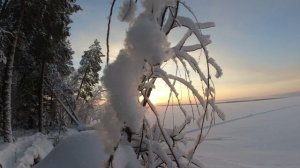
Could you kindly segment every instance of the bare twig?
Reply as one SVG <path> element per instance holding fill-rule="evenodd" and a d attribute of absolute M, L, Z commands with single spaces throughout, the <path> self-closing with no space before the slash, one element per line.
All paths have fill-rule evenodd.
<path fill-rule="evenodd" d="M 162 135 L 171 153 L 174 158 L 176 164 L 178 168 L 180 168 L 181 167 L 174 152 L 172 148 L 172 146 L 169 141 L 167 137 L 166 133 L 160 122 L 160 120 L 158 114 L 158 113 L 155 107 L 149 99 L 143 92 L 142 94 L 147 103 L 151 109 L 152 111 L 155 115 L 157 122 L 158 125 Z"/>
<path fill-rule="evenodd" d="M 195 144 L 195 148 L 194 146 L 193 151 L 191 155 L 188 163 L 186 167 L 188 167 L 195 152 L 202 139 L 202 135 L 204 126 L 204 123 L 205 117 L 207 114 L 208 109 L 209 101 L 210 94 L 207 94 L 206 99 L 205 109 L 204 114 L 202 120 L 201 126 L 200 129 L 201 127 L 199 138 L 198 138 L 196 143 Z M 201 44 L 204 51 L 205 56 L 206 58 L 207 74 L 208 78 L 207 83 L 207 88 L 210 88 L 210 80 L 211 78 L 210 73 L 210 69 L 209 65 L 208 60 L 209 59 L 208 52 L 205 46 Z"/>
<path fill-rule="evenodd" d="M 139 156 L 141 152 L 142 147 L 142 143 L 144 135 L 145 124 L 143 119 L 142 131 L 141 138 L 139 146 L 139 149 L 137 150 L 139 150 L 137 155 L 137 159 L 139 159 Z"/>
<path fill-rule="evenodd" d="M 132 1 L 131 0 L 129 1 L 129 5 L 128 9 L 122 19 L 123 22 L 129 14 L 131 9 L 132 3 Z"/>
<path fill-rule="evenodd" d="M 179 9 L 179 4 L 180 0 L 177 0 L 176 2 L 176 6 L 174 10 L 174 14 L 171 12 L 173 12 L 171 8 L 170 11 L 170 15 L 173 15 L 173 18 L 172 23 L 170 27 L 166 32 L 166 35 L 168 35 L 172 29 L 177 17 Z"/>
<path fill-rule="evenodd" d="M 107 29 L 106 43 L 107 49 L 107 58 L 106 65 L 110 64 L 109 63 L 109 51 L 110 51 L 109 47 L 110 49 L 109 44 L 109 37 L 110 33 L 111 21 L 113 11 L 116 0 L 113 0 L 111 5 L 110 12 L 108 20 Z"/>

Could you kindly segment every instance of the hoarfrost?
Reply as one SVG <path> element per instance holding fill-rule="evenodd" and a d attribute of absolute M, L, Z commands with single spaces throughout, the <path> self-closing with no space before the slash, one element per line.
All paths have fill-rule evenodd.
<path fill-rule="evenodd" d="M 135 17 L 136 5 L 134 1 L 132 0 L 125 0 L 124 2 L 123 0 L 123 4 L 120 8 L 119 15 L 118 14 L 118 19 L 121 21 L 129 22 L 133 21 L 134 17 Z"/>
<path fill-rule="evenodd" d="M 218 78 L 222 76 L 223 74 L 223 72 L 221 68 L 215 61 L 213 58 L 209 58 L 208 61 L 208 63 L 212 65 L 216 70 L 216 72 L 215 77 Z"/>
<path fill-rule="evenodd" d="M 145 7 L 145 12 L 151 14 L 156 18 L 158 18 L 162 12 L 166 5 L 167 5 L 165 0 L 143 0 L 142 2 L 144 9 Z"/>

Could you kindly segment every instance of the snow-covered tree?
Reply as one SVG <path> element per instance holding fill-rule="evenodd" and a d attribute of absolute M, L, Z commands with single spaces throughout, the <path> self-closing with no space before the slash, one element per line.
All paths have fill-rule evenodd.
<path fill-rule="evenodd" d="M 34 58 L 37 65 L 36 69 L 38 72 L 38 88 L 37 93 L 39 103 L 37 108 L 38 112 L 38 123 L 39 131 L 44 132 L 44 120 L 45 122 L 44 113 L 44 95 L 45 90 L 44 83 L 45 76 L 47 76 L 47 64 L 56 64 L 57 69 L 61 74 L 59 75 L 68 75 L 72 70 L 72 66 L 71 61 L 73 52 L 67 39 L 69 35 L 69 25 L 72 21 L 70 19 L 70 15 L 80 9 L 73 1 L 65 0 L 58 0 L 46 1 L 38 1 L 30 4 L 30 9 L 26 13 L 31 20 L 27 19 L 25 21 L 26 24 L 24 30 L 26 34 L 27 38 L 31 39 L 29 47 L 29 50 Z M 33 15 L 37 15 L 39 13 L 38 17 L 33 17 Z"/>
<path fill-rule="evenodd" d="M 100 84 L 100 78 L 99 74 L 102 68 L 100 63 L 103 63 L 101 58 L 104 57 L 101 50 L 100 42 L 96 39 L 86 52 L 85 50 L 80 62 L 80 66 L 77 72 L 73 73 L 71 77 L 71 81 L 74 89 L 77 93 L 76 100 L 76 113 L 80 119 L 84 123 L 90 123 L 94 118 L 96 113 L 99 113 L 100 109 L 99 102 L 102 97 L 103 90 Z"/>
<path fill-rule="evenodd" d="M 5 0 L 0 5 L 0 52 L 0 73 L 1 85 L 0 83 L 1 97 L 1 114 L 5 114 L 1 118 L 1 122 L 8 123 L 13 126 L 33 129 L 38 125 L 41 132 L 48 113 L 50 109 L 52 98 L 51 89 L 44 86 L 45 80 L 51 76 L 49 66 L 54 64 L 57 71 L 64 79 L 74 70 L 71 61 L 73 52 L 68 41 L 69 32 L 71 20 L 70 15 L 80 9 L 75 0 L 17 0 Z M 59 82 L 63 84 L 64 80 L 57 80 Z M 7 111 L 11 111 L 9 115 L 5 115 Z M 8 118 L 10 118 L 10 122 L 6 122 Z M 20 120 L 26 122 L 19 122 Z M 6 127 L 12 127 L 7 125 Z"/>
<path fill-rule="evenodd" d="M 78 70 L 78 76 L 80 84 L 78 89 L 77 98 L 77 99 L 80 97 L 86 101 L 92 98 L 93 96 L 93 92 L 95 85 L 99 83 L 100 80 L 99 73 L 101 69 L 101 65 L 99 64 L 103 63 L 101 57 L 105 57 L 104 56 L 101 51 L 100 42 L 96 39 L 93 43 L 89 48 L 89 50 L 85 51 L 80 62 L 80 66 Z"/>
<path fill-rule="evenodd" d="M 84 101 L 80 99 L 76 101 L 76 113 L 81 122 L 85 124 L 94 124 L 100 121 L 102 114 L 103 109 L 101 103 L 101 102 L 103 98 L 103 89 L 101 85 L 98 84 L 94 86 L 92 92 L 93 96 L 91 97 L 86 101 L 84 99 Z"/>
<path fill-rule="evenodd" d="M 113 167 L 120 163 L 118 157 L 122 152 L 126 151 L 129 160 L 124 161 L 122 167 L 203 167 L 198 158 L 193 157 L 198 146 L 205 138 L 208 132 L 204 132 L 204 125 L 206 121 L 209 125 L 213 124 L 215 117 L 215 112 L 222 120 L 225 116 L 215 104 L 215 91 L 211 75 L 212 69 L 216 70 L 216 78 L 220 77 L 223 74 L 221 69 L 212 57 L 210 57 L 206 46 L 211 43 L 210 36 L 202 34 L 202 29 L 214 27 L 214 23 L 210 22 L 200 23 L 196 17 L 192 19 L 188 17 L 180 16 L 179 7 L 185 8 L 194 16 L 193 12 L 185 3 L 178 0 L 143 0 L 139 1 L 129 0 L 124 0 L 119 13 L 118 18 L 122 21 L 128 22 L 129 26 L 124 44 L 124 48 L 120 51 L 116 61 L 108 65 L 104 72 L 102 80 L 104 85 L 108 92 L 108 107 L 102 123 L 99 128 L 103 141 L 110 156 L 106 166 Z M 168 86 L 170 90 L 168 106 L 171 98 L 175 98 L 184 119 L 181 123 L 173 123 L 171 129 L 164 124 L 165 118 L 160 115 L 156 107 L 151 100 L 151 92 L 155 87 L 157 80 L 160 80 Z M 177 82 L 186 87 L 190 96 L 197 105 L 197 110 L 189 111 L 183 106 L 179 95 L 180 93 L 176 86 Z M 171 47 L 168 37 L 175 28 L 180 28 L 187 31 L 176 45 Z M 200 130 L 197 138 L 193 139 L 186 137 L 185 132 L 187 127 L 193 123 L 196 123 Z M 147 106 L 157 120 L 154 124 L 147 120 L 144 113 L 148 110 Z M 201 68 L 196 58 L 190 54 L 195 51 L 199 51 L 203 53 L 200 60 L 205 64 Z M 171 62 L 176 68 L 176 72 L 169 72 L 164 69 L 164 65 Z M 135 15 L 138 1 L 143 8 L 141 13 Z M 196 43 L 191 45 L 186 41 L 192 36 L 196 37 Z M 190 79 L 191 69 L 198 77 L 197 81 Z M 192 148 L 182 148 L 188 141 L 192 141 Z M 198 89 L 192 84 L 198 81 L 202 84 L 202 88 Z M 180 66 L 184 71 L 183 77 L 178 73 Z M 112 0 L 112 4 L 111 13 L 112 13 L 116 1 Z M 110 16 L 108 27 L 108 33 L 110 29 Z M 166 116 L 167 109 L 163 115 Z"/>
<path fill-rule="evenodd" d="M 8 52 L 7 51 L 8 54 L 6 58 L 7 60 L 4 72 L 3 84 L 2 93 L 3 91 L 2 97 L 2 101 L 3 107 L 2 105 L 3 117 L 3 126 L 4 138 L 4 142 L 13 142 L 12 131 L 11 119 L 12 113 L 12 104 L 11 106 L 12 101 L 11 97 L 12 91 L 13 72 L 13 68 L 15 57 L 16 50 L 19 39 L 21 28 L 22 22 L 24 17 L 25 5 L 25 0 L 20 0 L 21 5 L 20 12 L 19 16 L 16 18 L 13 41 L 10 45 Z"/>

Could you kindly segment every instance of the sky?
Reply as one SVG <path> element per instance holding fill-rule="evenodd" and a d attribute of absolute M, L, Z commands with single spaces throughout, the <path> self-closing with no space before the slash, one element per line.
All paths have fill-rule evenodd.
<path fill-rule="evenodd" d="M 209 53 L 217 62 L 222 67 L 224 74 L 220 79 L 214 79 L 217 92 L 217 99 L 231 99 L 255 97 L 266 97 L 283 93 L 300 91 L 300 1 L 298 0 L 194 0 L 185 0 L 186 4 L 191 7 L 200 22 L 215 21 L 216 27 L 205 30 L 202 33 L 211 35 L 212 43 L 208 47 Z M 99 39 L 104 55 L 106 52 L 106 40 L 107 19 L 109 14 L 110 0 L 77 0 L 78 4 L 82 7 L 82 10 L 72 16 L 71 33 L 70 39 L 72 47 L 75 52 L 73 63 L 77 68 L 83 51 L 88 49 L 95 38 Z M 122 1 L 118 0 L 114 12 L 111 33 L 110 44 L 111 55 L 113 60 L 123 46 L 126 31 L 128 28 L 127 24 L 119 22 L 117 18 L 119 6 Z M 180 32 L 170 33 L 169 41 L 174 44 L 181 38 L 182 34 Z M 191 16 L 185 8 L 181 7 L 180 14 L 187 16 Z M 155 96 L 159 99 L 159 94 Z"/>

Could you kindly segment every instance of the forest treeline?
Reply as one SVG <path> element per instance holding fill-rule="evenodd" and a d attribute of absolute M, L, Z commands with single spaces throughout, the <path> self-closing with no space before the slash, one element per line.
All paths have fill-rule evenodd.
<path fill-rule="evenodd" d="M 87 50 L 83 54 L 78 71 L 73 67 L 72 60 L 73 51 L 68 38 L 70 34 L 71 15 L 83 9 L 76 4 L 76 0 L 0 0 L 0 110 L 0 132 L 3 137 L 4 142 L 13 142 L 12 130 L 19 129 L 34 129 L 45 133 L 50 130 L 64 127 L 73 124 L 87 123 L 90 119 L 91 111 L 95 110 L 94 106 L 97 102 L 101 92 L 101 88 L 98 83 L 103 54 L 102 55 L 99 41 L 95 40 Z"/>

